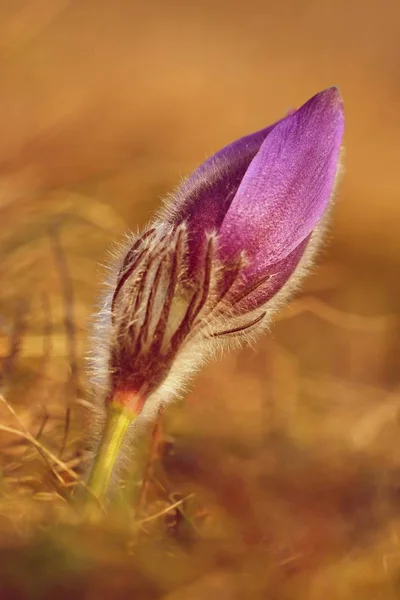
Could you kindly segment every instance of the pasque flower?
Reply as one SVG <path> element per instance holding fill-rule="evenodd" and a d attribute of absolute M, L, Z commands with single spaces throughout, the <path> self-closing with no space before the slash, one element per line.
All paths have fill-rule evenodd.
<path fill-rule="evenodd" d="M 239 342 L 268 325 L 274 311 L 286 300 L 305 272 L 316 251 L 333 192 L 338 169 L 344 122 L 341 98 L 336 88 L 330 88 L 313 97 L 300 108 L 267 128 L 233 142 L 208 159 L 171 195 L 165 206 L 143 233 L 129 238 L 111 271 L 109 291 L 99 317 L 96 341 L 97 396 L 109 415 L 97 462 L 92 474 L 92 489 L 100 497 L 108 486 L 111 470 L 105 475 L 104 469 L 110 446 L 118 449 L 132 420 L 139 415 L 150 418 L 164 405 L 179 394 L 183 383 L 194 370 L 219 347 Z"/>

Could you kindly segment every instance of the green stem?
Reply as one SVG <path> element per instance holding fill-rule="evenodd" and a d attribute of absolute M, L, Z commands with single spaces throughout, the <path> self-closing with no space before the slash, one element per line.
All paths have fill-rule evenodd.
<path fill-rule="evenodd" d="M 101 506 L 106 498 L 113 471 L 123 443 L 126 434 L 129 427 L 136 417 L 132 411 L 120 406 L 113 405 L 110 409 L 100 445 L 98 450 L 88 484 L 88 488 L 91 494 L 86 507 L 86 516 L 90 518 L 96 518 L 99 514 Z"/>

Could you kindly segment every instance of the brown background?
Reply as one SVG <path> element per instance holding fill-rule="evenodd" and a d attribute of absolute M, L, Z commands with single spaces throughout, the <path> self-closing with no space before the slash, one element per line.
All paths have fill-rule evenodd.
<path fill-rule="evenodd" d="M 33 182 L 46 186 L 99 176 L 102 171 L 118 169 L 129 161 L 140 171 L 140 161 L 151 161 L 154 180 L 159 169 L 169 165 L 176 178 L 229 140 L 272 121 L 319 90 L 334 84 L 340 87 L 346 104 L 346 176 L 336 217 L 337 234 L 346 246 L 382 256 L 398 252 L 397 220 L 399 185 L 398 155 L 399 11 L 394 0 L 371 1 L 301 2 L 168 2 L 101 1 L 69 2 L 65 0 L 17 1 L 0 6 L 0 31 L 1 45 L 0 156 L 3 181 L 9 196 L 16 192 L 12 183 L 22 172 L 30 189 Z"/>
<path fill-rule="evenodd" d="M 335 598 L 395 598 L 400 567 L 398 509 L 399 429 L 399 395 L 400 131 L 400 6 L 393 0 L 279 1 L 136 2 L 124 0 L 72 1 L 62 0 L 0 1 L 0 328 L 0 355 L 15 354 L 3 378 L 3 390 L 33 432 L 39 427 L 43 405 L 50 416 L 44 443 L 58 448 L 67 404 L 73 407 L 73 432 L 69 451 L 72 458 L 84 436 L 76 400 L 86 396 L 83 356 L 88 347 L 89 319 L 95 305 L 107 250 L 130 228 L 142 226 L 179 179 L 219 147 L 244 134 L 267 125 L 320 90 L 336 84 L 342 92 L 346 110 L 345 170 L 325 251 L 298 299 L 280 315 L 274 330 L 257 344 L 207 367 L 196 380 L 184 406 L 172 411 L 165 428 L 178 445 L 174 457 L 164 463 L 173 486 L 195 495 L 212 515 L 211 536 L 228 525 L 221 515 L 228 515 L 246 541 L 269 540 L 262 564 L 273 565 L 277 588 L 263 587 L 259 597 L 307 599 Z M 240 584 L 210 567 L 212 580 L 198 584 L 198 597 L 234 598 Z M 48 480 L 23 484 L 7 471 L 10 459 L 7 453 L 2 463 L 15 496 L 53 489 Z M 262 583 L 265 568 L 245 549 L 244 554 Z M 29 478 L 39 467 L 25 458 L 16 470 Z M 65 322 L 70 310 L 76 339 L 72 351 Z M 48 231 L 57 223 L 61 258 Z M 72 373 L 75 359 L 79 368 L 78 387 Z M 297 574 L 292 581 L 285 568 L 289 563 Z M 241 597 L 251 597 L 245 584 Z"/>

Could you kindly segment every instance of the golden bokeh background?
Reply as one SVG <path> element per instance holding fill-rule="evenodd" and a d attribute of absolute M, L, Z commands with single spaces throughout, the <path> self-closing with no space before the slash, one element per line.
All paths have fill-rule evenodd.
<path fill-rule="evenodd" d="M 26 445 L 16 434 L 1 432 L 0 587 L 4 598 L 65 597 L 165 598 L 278 599 L 394 599 L 400 595 L 400 473 L 399 413 L 400 221 L 399 115 L 400 7 L 392 0 L 313 1 L 217 0 L 196 3 L 177 0 L 15 0 L 0 3 L 0 343 L 2 395 L 22 420 L 19 424 L 4 404 L 0 413 L 0 424 L 28 431 L 78 473 L 86 427 L 81 407 L 88 398 L 84 356 L 89 349 L 88 334 L 108 251 L 129 230 L 145 224 L 166 194 L 208 155 L 237 137 L 266 126 L 323 88 L 337 84 L 344 98 L 346 117 L 344 172 L 325 249 L 300 294 L 279 316 L 270 334 L 254 345 L 208 366 L 195 380 L 186 401 L 167 416 L 147 495 L 147 512 L 168 511 L 137 541 L 108 530 L 84 531 L 64 515 L 70 489 L 62 485 L 30 441 Z M 67 444 L 63 444 L 67 407 L 71 422 Z M 167 507 L 189 495 L 176 514 Z M 165 516 L 176 521 L 166 527 Z"/>

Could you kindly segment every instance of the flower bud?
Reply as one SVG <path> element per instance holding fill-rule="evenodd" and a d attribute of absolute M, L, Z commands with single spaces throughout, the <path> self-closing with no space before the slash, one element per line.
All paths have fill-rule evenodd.
<path fill-rule="evenodd" d="M 176 191 L 145 232 L 130 239 L 119 260 L 99 322 L 103 330 L 98 339 L 98 372 L 107 402 L 129 408 L 135 413 L 151 416 L 160 406 L 178 395 L 186 378 L 218 348 L 232 342 L 240 342 L 269 324 L 271 316 L 298 282 L 318 247 L 320 229 L 330 203 L 338 170 L 344 123 L 341 99 L 338 90 L 331 88 L 316 95 L 299 109 L 267 128 L 233 142 L 203 163 Z"/>

